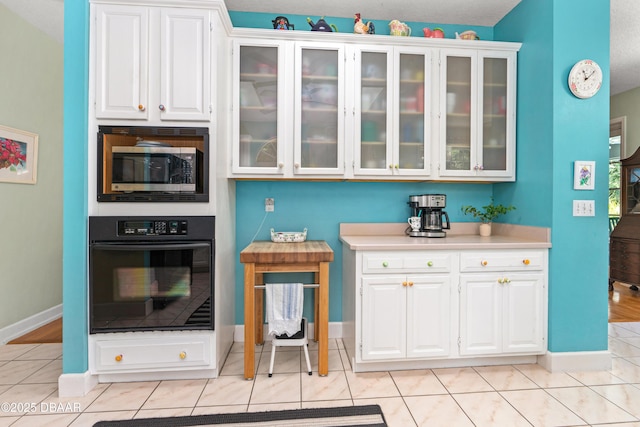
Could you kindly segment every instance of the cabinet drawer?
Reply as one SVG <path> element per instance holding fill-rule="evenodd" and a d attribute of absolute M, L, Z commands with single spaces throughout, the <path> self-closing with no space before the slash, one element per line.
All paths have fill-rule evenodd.
<path fill-rule="evenodd" d="M 452 254 L 426 251 L 416 252 L 410 252 L 387 253 L 363 254 L 362 273 L 373 273 L 396 272 L 445 273 L 451 271 L 454 258 Z"/>
<path fill-rule="evenodd" d="M 503 271 L 523 271 L 542 270 L 544 267 L 544 252 L 540 251 L 513 251 L 507 252 L 502 251 L 498 252 L 463 252 L 461 255 L 461 264 L 460 268 L 461 272 Z"/>
<path fill-rule="evenodd" d="M 210 364 L 211 355 L 209 339 L 194 339 L 177 342 L 175 340 L 143 339 L 141 340 L 130 340 L 96 341 L 96 367 L 99 372 L 131 370 L 170 369 L 197 366 L 206 366 Z"/>

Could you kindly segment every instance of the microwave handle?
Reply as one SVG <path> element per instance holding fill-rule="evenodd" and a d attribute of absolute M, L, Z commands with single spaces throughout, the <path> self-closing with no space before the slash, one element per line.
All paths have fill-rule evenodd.
<path fill-rule="evenodd" d="M 192 249 L 211 248 L 211 243 L 172 243 L 150 244 L 136 244 L 114 243 L 91 243 L 91 249 L 118 251 L 145 250 L 175 250 Z"/>

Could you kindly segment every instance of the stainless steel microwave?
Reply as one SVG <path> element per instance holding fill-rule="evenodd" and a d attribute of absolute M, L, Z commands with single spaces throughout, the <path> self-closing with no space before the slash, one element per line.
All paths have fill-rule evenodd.
<path fill-rule="evenodd" d="M 209 202 L 209 139 L 208 128 L 172 127 L 116 126 L 100 125 L 98 135 L 97 177 L 97 202 Z"/>
<path fill-rule="evenodd" d="M 111 187 L 112 191 L 134 192 L 138 191 L 170 192 L 196 192 L 196 175 L 198 168 L 198 163 L 202 161 L 202 153 L 193 147 L 132 146 L 134 147 L 112 147 L 111 151 L 112 173 Z"/>

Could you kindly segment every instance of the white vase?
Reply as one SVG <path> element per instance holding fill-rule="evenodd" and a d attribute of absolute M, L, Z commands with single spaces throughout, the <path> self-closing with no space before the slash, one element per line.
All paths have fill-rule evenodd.
<path fill-rule="evenodd" d="M 491 223 L 481 223 L 479 226 L 479 232 L 480 236 L 487 237 L 491 235 Z"/>

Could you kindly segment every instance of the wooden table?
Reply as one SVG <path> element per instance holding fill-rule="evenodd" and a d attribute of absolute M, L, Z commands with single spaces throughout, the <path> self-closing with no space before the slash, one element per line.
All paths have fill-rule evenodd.
<path fill-rule="evenodd" d="M 263 290 L 255 288 L 256 284 L 264 284 L 263 274 L 274 272 L 314 272 L 315 281 L 320 286 L 315 289 L 314 339 L 318 342 L 318 372 L 320 376 L 328 376 L 328 316 L 329 294 L 329 264 L 334 258 L 333 251 L 325 241 L 307 241 L 299 243 L 274 243 L 270 241 L 257 241 L 252 243 L 240 252 L 240 260 L 244 265 L 244 375 L 246 379 L 253 379 L 255 372 L 255 343 L 263 343 Z"/>

